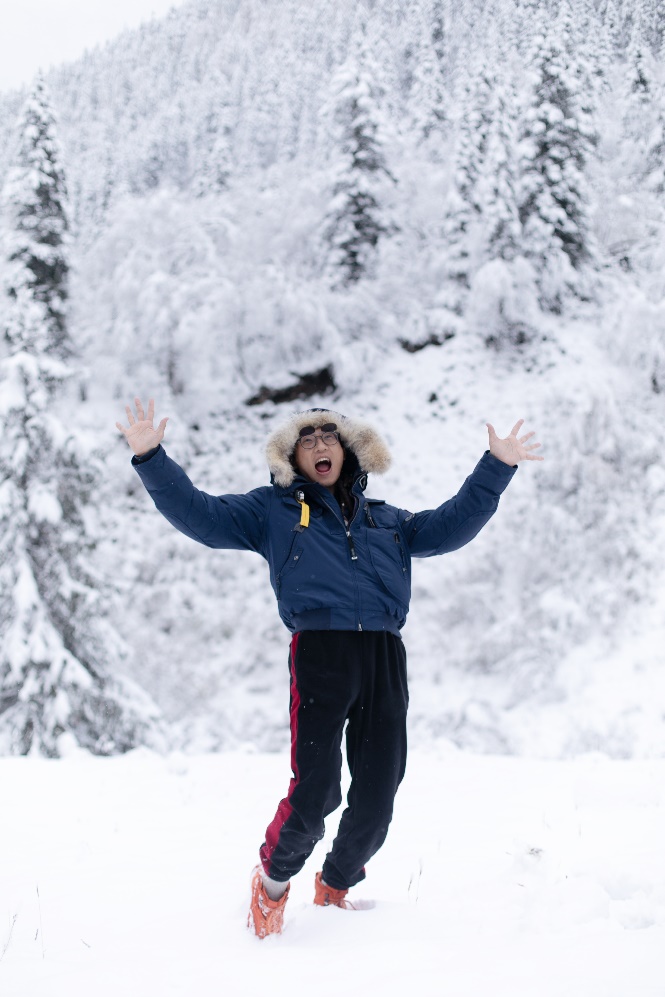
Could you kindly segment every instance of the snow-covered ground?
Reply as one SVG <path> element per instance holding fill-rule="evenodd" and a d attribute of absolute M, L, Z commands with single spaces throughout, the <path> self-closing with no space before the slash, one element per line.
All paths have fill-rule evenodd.
<path fill-rule="evenodd" d="M 292 887 L 283 937 L 258 942 L 245 928 L 249 875 L 264 828 L 289 779 L 287 755 L 239 753 L 163 757 L 144 750 L 107 760 L 76 753 L 61 761 L 18 758 L 0 759 L 3 806 L 0 859 L 0 994 L 4 997 L 196 997 L 353 993 L 464 997 L 659 997 L 665 996 L 665 760 L 621 761 L 590 754 L 568 762 L 471 755 L 442 742 L 433 752 L 413 751 L 387 843 L 368 867 L 368 878 L 351 893 L 376 905 L 356 912 L 312 907 L 312 882 L 339 817 L 328 820 L 328 834 Z"/>

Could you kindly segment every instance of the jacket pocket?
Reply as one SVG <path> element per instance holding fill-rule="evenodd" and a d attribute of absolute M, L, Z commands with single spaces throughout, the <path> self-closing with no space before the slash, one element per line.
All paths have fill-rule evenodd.
<path fill-rule="evenodd" d="M 303 546 L 299 543 L 300 535 L 298 534 L 295 538 L 288 558 L 280 571 L 276 577 L 276 597 L 280 599 L 282 584 L 285 578 L 296 568 L 300 561 L 303 551 Z"/>
<path fill-rule="evenodd" d="M 409 567 L 402 540 L 399 532 L 395 531 L 394 534 L 394 540 L 397 546 L 399 552 L 403 573 L 407 575 Z"/>
<path fill-rule="evenodd" d="M 366 537 L 371 561 L 375 571 L 387 593 L 401 605 L 408 606 L 410 598 L 410 560 L 405 551 L 400 535 L 395 530 L 377 528 L 367 530 Z"/>

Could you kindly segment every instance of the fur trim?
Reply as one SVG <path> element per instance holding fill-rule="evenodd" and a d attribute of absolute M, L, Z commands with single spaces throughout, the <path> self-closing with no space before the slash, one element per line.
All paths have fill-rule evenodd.
<path fill-rule="evenodd" d="M 336 423 L 343 446 L 354 453 L 363 472 L 370 473 L 385 473 L 390 466 L 391 456 L 386 444 L 376 431 L 368 424 L 347 417 L 333 410 L 311 410 L 294 414 L 291 419 L 272 434 L 267 442 L 266 455 L 269 467 L 275 483 L 282 487 L 289 487 L 294 481 L 296 473 L 290 461 L 299 437 L 300 430 L 309 425 L 317 427 L 330 423 Z"/>

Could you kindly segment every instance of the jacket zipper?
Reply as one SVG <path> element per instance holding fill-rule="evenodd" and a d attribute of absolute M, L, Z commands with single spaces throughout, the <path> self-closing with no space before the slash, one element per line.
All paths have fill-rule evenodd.
<path fill-rule="evenodd" d="M 358 559 L 350 530 L 350 526 L 347 526 L 342 516 L 341 518 L 347 539 L 350 554 L 352 562 L 357 561 Z M 358 583 L 354 574 L 354 583 L 356 590 L 356 597 L 359 610 L 360 607 L 360 601 Z M 324 503 L 334 516 L 339 520 L 340 516 L 335 511 L 331 505 L 324 499 Z M 358 631 L 362 631 L 362 625 L 359 618 L 358 621 Z"/>
<path fill-rule="evenodd" d="M 358 560 L 358 559 L 349 526 L 347 526 L 345 530 L 348 542 L 352 562 Z M 355 583 L 357 593 L 358 609 L 360 612 L 360 595 L 357 580 L 354 574 L 354 585 Z M 358 620 L 358 631 L 362 631 L 362 625 L 360 619 L 360 613 L 359 611 Z"/>
<path fill-rule="evenodd" d="M 351 557 L 352 561 L 358 560 L 355 548 L 351 534 L 350 529 L 346 528 L 346 534 L 348 541 Z"/>
<path fill-rule="evenodd" d="M 407 567 L 402 544 L 399 534 L 395 531 L 394 536 L 395 541 L 399 548 L 402 565 L 402 569 L 403 573 L 406 573 Z"/>
<path fill-rule="evenodd" d="M 343 517 L 341 517 L 342 524 L 343 524 L 348 543 L 350 553 L 352 561 L 356 561 L 358 559 L 353 540 L 350 530 L 350 526 L 347 526 Z M 325 504 L 328 508 L 339 521 L 340 517 L 330 505 L 324 500 Z"/>

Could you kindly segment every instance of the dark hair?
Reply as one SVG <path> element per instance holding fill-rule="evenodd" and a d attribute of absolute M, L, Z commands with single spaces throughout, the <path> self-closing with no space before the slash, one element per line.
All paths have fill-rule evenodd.
<path fill-rule="evenodd" d="M 350 518 L 353 515 L 355 500 L 352 493 L 352 488 L 355 477 L 359 469 L 359 465 L 358 460 L 354 452 L 344 447 L 344 458 L 340 475 L 336 483 L 334 493 L 337 500 L 341 507 L 346 506 Z M 339 443 L 343 446 L 341 439 Z"/>

